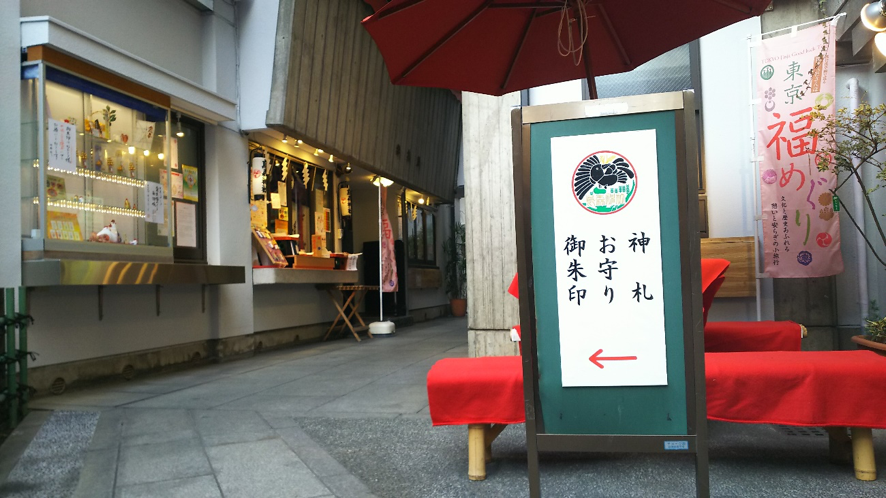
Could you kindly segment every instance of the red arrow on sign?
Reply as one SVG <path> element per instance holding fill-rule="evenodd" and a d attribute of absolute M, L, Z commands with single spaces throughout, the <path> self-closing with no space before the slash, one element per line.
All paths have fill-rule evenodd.
<path fill-rule="evenodd" d="M 628 356 L 606 357 L 599 356 L 603 351 L 601 348 L 588 359 L 602 370 L 605 366 L 599 362 L 604 361 L 616 361 L 633 360 L 637 360 L 637 356 Z"/>

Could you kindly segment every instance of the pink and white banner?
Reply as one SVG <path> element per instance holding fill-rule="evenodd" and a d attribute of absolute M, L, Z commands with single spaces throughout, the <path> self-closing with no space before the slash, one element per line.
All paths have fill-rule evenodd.
<path fill-rule="evenodd" d="M 387 213 L 386 190 L 385 186 L 380 186 L 381 198 L 381 232 L 382 238 L 381 242 L 382 264 L 382 292 L 396 292 L 398 289 L 398 279 L 392 226 Z"/>
<path fill-rule="evenodd" d="M 795 33 L 763 40 L 757 54 L 756 95 L 758 99 L 757 130 L 764 241 L 765 271 L 772 278 L 804 278 L 834 275 L 843 271 L 843 262 L 840 250 L 839 205 L 831 191 L 836 185 L 836 174 L 818 171 L 818 140 L 807 134 L 813 126 L 820 127 L 822 123 L 814 123 L 808 116 L 816 105 L 827 106 L 823 112 L 833 115 L 835 104 L 834 26 L 829 23 L 811 27 Z"/>

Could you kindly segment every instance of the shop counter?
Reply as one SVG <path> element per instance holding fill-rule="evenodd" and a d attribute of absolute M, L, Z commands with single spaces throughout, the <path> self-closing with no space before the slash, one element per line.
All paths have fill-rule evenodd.
<path fill-rule="evenodd" d="M 355 270 L 309 269 L 274 268 L 253 268 L 253 285 L 282 284 L 352 284 L 358 282 L 359 272 Z"/>
<path fill-rule="evenodd" d="M 232 266 L 197 264 L 183 264 L 118 261 L 66 260 L 44 259 L 46 260 L 26 261 L 22 262 L 22 282 L 25 287 L 81 285 L 179 285 L 194 284 L 213 285 L 245 283 L 245 268 L 241 266 Z"/>

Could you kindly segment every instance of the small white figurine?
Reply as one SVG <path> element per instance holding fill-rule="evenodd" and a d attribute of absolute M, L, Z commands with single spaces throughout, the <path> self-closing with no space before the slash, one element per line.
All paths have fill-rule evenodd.
<path fill-rule="evenodd" d="M 110 224 L 102 228 L 97 234 L 96 239 L 100 242 L 110 242 L 117 243 L 121 242 L 120 236 L 117 230 L 115 220 L 111 220 Z"/>

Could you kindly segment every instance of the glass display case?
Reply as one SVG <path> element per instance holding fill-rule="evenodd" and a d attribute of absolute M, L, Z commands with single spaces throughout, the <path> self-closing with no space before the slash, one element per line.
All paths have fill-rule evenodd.
<path fill-rule="evenodd" d="M 170 129 L 168 109 L 41 62 L 24 64 L 22 76 L 22 234 L 25 259 L 67 258 L 72 259 L 173 262 L 169 192 L 169 165 L 178 151 L 171 150 L 166 131 Z"/>

